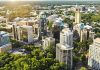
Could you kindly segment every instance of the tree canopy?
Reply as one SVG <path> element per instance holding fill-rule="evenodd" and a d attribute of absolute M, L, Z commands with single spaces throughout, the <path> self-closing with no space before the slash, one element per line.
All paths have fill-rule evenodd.
<path fill-rule="evenodd" d="M 30 54 L 24 55 L 17 54 L 15 55 L 16 54 L 6 53 L 1 53 L 0 56 L 0 70 L 66 70 L 66 65 L 64 63 L 56 61 L 55 57 L 53 57 L 54 53 L 49 50 L 51 50 L 55 49 L 51 47 L 50 49 L 50 47 L 45 50 L 46 51 L 42 50 L 40 49 L 42 48 L 36 48 L 32 45 L 28 45 L 26 46 L 21 46 L 25 49 L 26 49 L 27 52 L 30 52 Z"/>

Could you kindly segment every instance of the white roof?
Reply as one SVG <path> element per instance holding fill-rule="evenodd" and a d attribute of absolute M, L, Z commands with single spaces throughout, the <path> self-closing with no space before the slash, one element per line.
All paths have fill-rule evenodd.
<path fill-rule="evenodd" d="M 6 20 L 6 17 L 5 19 L 2 15 L 0 18 L 0 21 L 2 21 Z"/>
<path fill-rule="evenodd" d="M 16 51 L 14 51 L 13 54 L 22 54 L 22 52 Z"/>
<path fill-rule="evenodd" d="M 62 50 L 70 50 L 74 48 L 72 47 L 71 47 L 68 45 L 67 44 L 65 45 L 58 43 L 57 46 L 58 47 Z"/>
<path fill-rule="evenodd" d="M 87 25 L 83 27 L 86 29 L 91 29 L 93 27 L 91 26 Z"/>
<path fill-rule="evenodd" d="M 13 20 L 13 21 L 17 22 L 22 20 L 23 18 L 18 17 Z"/>
<path fill-rule="evenodd" d="M 84 25 L 84 29 L 92 29 L 92 26 L 86 25 Z M 76 24 L 75 26 L 79 27 L 79 29 L 81 24 Z"/>
<path fill-rule="evenodd" d="M 41 15 L 45 14 L 45 12 L 41 11 L 40 14 Z"/>
<path fill-rule="evenodd" d="M 100 43 L 100 38 L 96 38 L 95 40 L 94 38 L 94 42 Z"/>
<path fill-rule="evenodd" d="M 22 25 L 24 26 L 20 26 L 23 28 L 32 28 L 32 26 Z"/>
<path fill-rule="evenodd" d="M 3 31 L 0 31 L 0 35 L 5 34 L 7 32 Z"/>
<path fill-rule="evenodd" d="M 67 32 L 72 33 L 72 32 L 69 28 L 65 28 L 61 31 L 63 32 Z"/>
<path fill-rule="evenodd" d="M 7 25 L 6 27 L 7 29 L 11 29 L 12 27 L 12 25 Z"/>
<path fill-rule="evenodd" d="M 50 16 L 46 19 L 53 21 L 57 19 L 55 18 L 58 18 L 58 15 L 55 14 Z"/>

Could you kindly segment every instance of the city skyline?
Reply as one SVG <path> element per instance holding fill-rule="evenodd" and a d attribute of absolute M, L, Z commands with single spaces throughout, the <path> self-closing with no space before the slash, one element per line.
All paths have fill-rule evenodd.
<path fill-rule="evenodd" d="M 100 19 L 100 0 L 0 0 L 0 70 L 100 70 Z"/>
<path fill-rule="evenodd" d="M 1 1 L 62 1 L 60 0 L 0 0 Z M 95 1 L 93 0 L 61 0 L 64 1 Z M 94 0 L 96 1 L 100 1 L 100 0 Z"/>

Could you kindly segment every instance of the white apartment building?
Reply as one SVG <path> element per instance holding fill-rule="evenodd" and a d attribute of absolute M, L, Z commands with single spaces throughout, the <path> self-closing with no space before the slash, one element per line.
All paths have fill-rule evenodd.
<path fill-rule="evenodd" d="M 33 30 L 32 26 L 25 26 L 27 25 L 21 26 L 13 25 L 13 29 L 14 39 L 25 42 L 30 43 L 33 41 Z"/>
<path fill-rule="evenodd" d="M 60 33 L 60 44 L 66 44 L 72 47 L 73 45 L 73 31 L 72 31 L 68 28 L 64 28 Z"/>
<path fill-rule="evenodd" d="M 63 62 L 67 65 L 67 69 L 70 70 L 72 70 L 72 64 L 73 60 L 72 56 L 73 42 L 73 33 L 70 29 L 69 31 L 69 28 L 64 28 L 60 33 L 60 43 L 56 44 L 56 59 L 61 62 Z"/>
<path fill-rule="evenodd" d="M 100 38 L 96 38 L 95 40 L 94 38 L 94 41 L 92 45 L 90 45 L 89 50 L 88 65 L 88 66 L 92 68 L 92 70 L 100 70 Z"/>
<path fill-rule="evenodd" d="M 51 37 L 46 37 L 48 38 L 42 39 L 43 50 L 44 49 L 45 49 L 49 46 L 50 46 L 54 47 L 55 45 L 55 39 Z"/>
<path fill-rule="evenodd" d="M 80 41 L 88 40 L 90 37 L 93 41 L 94 36 L 94 32 L 91 30 L 93 29 L 92 26 L 88 25 L 84 25 L 84 23 L 79 23 L 81 24 L 76 24 L 73 28 L 74 32 L 76 30 L 78 33 L 80 37 Z"/>
<path fill-rule="evenodd" d="M 9 33 L 2 31 L 0 31 L 0 53 L 5 52 L 6 52 L 12 49 L 12 45 L 11 45 L 9 37 Z"/>

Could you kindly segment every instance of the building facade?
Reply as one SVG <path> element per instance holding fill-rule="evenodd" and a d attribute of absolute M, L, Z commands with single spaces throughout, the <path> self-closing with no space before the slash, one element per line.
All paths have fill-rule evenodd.
<path fill-rule="evenodd" d="M 28 26 L 24 25 L 26 26 L 21 26 L 13 25 L 13 31 L 14 39 L 16 40 L 25 42 L 30 43 L 33 41 L 33 30 L 32 26 Z"/>
<path fill-rule="evenodd" d="M 83 24 L 85 23 L 79 23 L 81 24 L 76 24 L 73 28 L 74 31 L 77 31 L 78 35 L 79 35 L 80 39 L 81 42 L 85 40 L 92 39 L 93 41 L 94 36 L 94 32 L 91 30 L 93 30 L 92 26 L 86 25 Z M 75 38 L 75 35 L 74 36 Z"/>
<path fill-rule="evenodd" d="M 46 13 L 45 12 L 41 12 L 39 15 L 39 39 L 42 40 L 42 36 L 46 35 L 47 33 L 46 29 L 47 31 L 47 24 Z"/>
<path fill-rule="evenodd" d="M 9 35 L 9 34 L 3 31 L 0 31 L 0 53 L 3 52 L 4 52 L 8 51 L 12 49 L 12 46 L 10 42 Z"/>
<path fill-rule="evenodd" d="M 89 50 L 88 65 L 89 67 L 93 69 L 91 70 L 100 70 L 100 38 L 96 38 L 95 40 L 94 38 L 94 41 L 92 45 L 90 45 Z"/>
<path fill-rule="evenodd" d="M 44 49 L 45 49 L 49 46 L 54 47 L 55 45 L 55 39 L 51 37 L 46 37 L 48 38 L 42 39 L 43 50 Z"/>
<path fill-rule="evenodd" d="M 76 6 L 75 9 L 75 24 L 79 24 L 81 21 L 81 19 L 80 8 Z"/>
<path fill-rule="evenodd" d="M 56 44 L 56 59 L 61 62 L 63 62 L 68 66 L 66 66 L 68 70 L 72 70 L 72 64 L 73 60 L 72 56 L 73 42 L 73 32 L 68 28 L 64 28 L 60 33 L 60 43 Z"/>
<path fill-rule="evenodd" d="M 60 44 L 66 44 L 72 47 L 73 45 L 73 32 L 68 28 L 64 28 L 60 33 Z"/>
<path fill-rule="evenodd" d="M 77 5 L 75 8 L 75 24 L 79 24 L 81 22 L 81 18 L 80 9 Z"/>
<path fill-rule="evenodd" d="M 59 43 L 57 44 L 56 45 L 56 59 L 60 62 L 64 62 L 67 66 L 66 65 L 67 69 L 68 70 L 72 70 L 73 59 L 72 56 L 72 51 L 73 47 L 69 47 L 69 45 L 65 44 L 67 45 L 63 45 Z"/>

